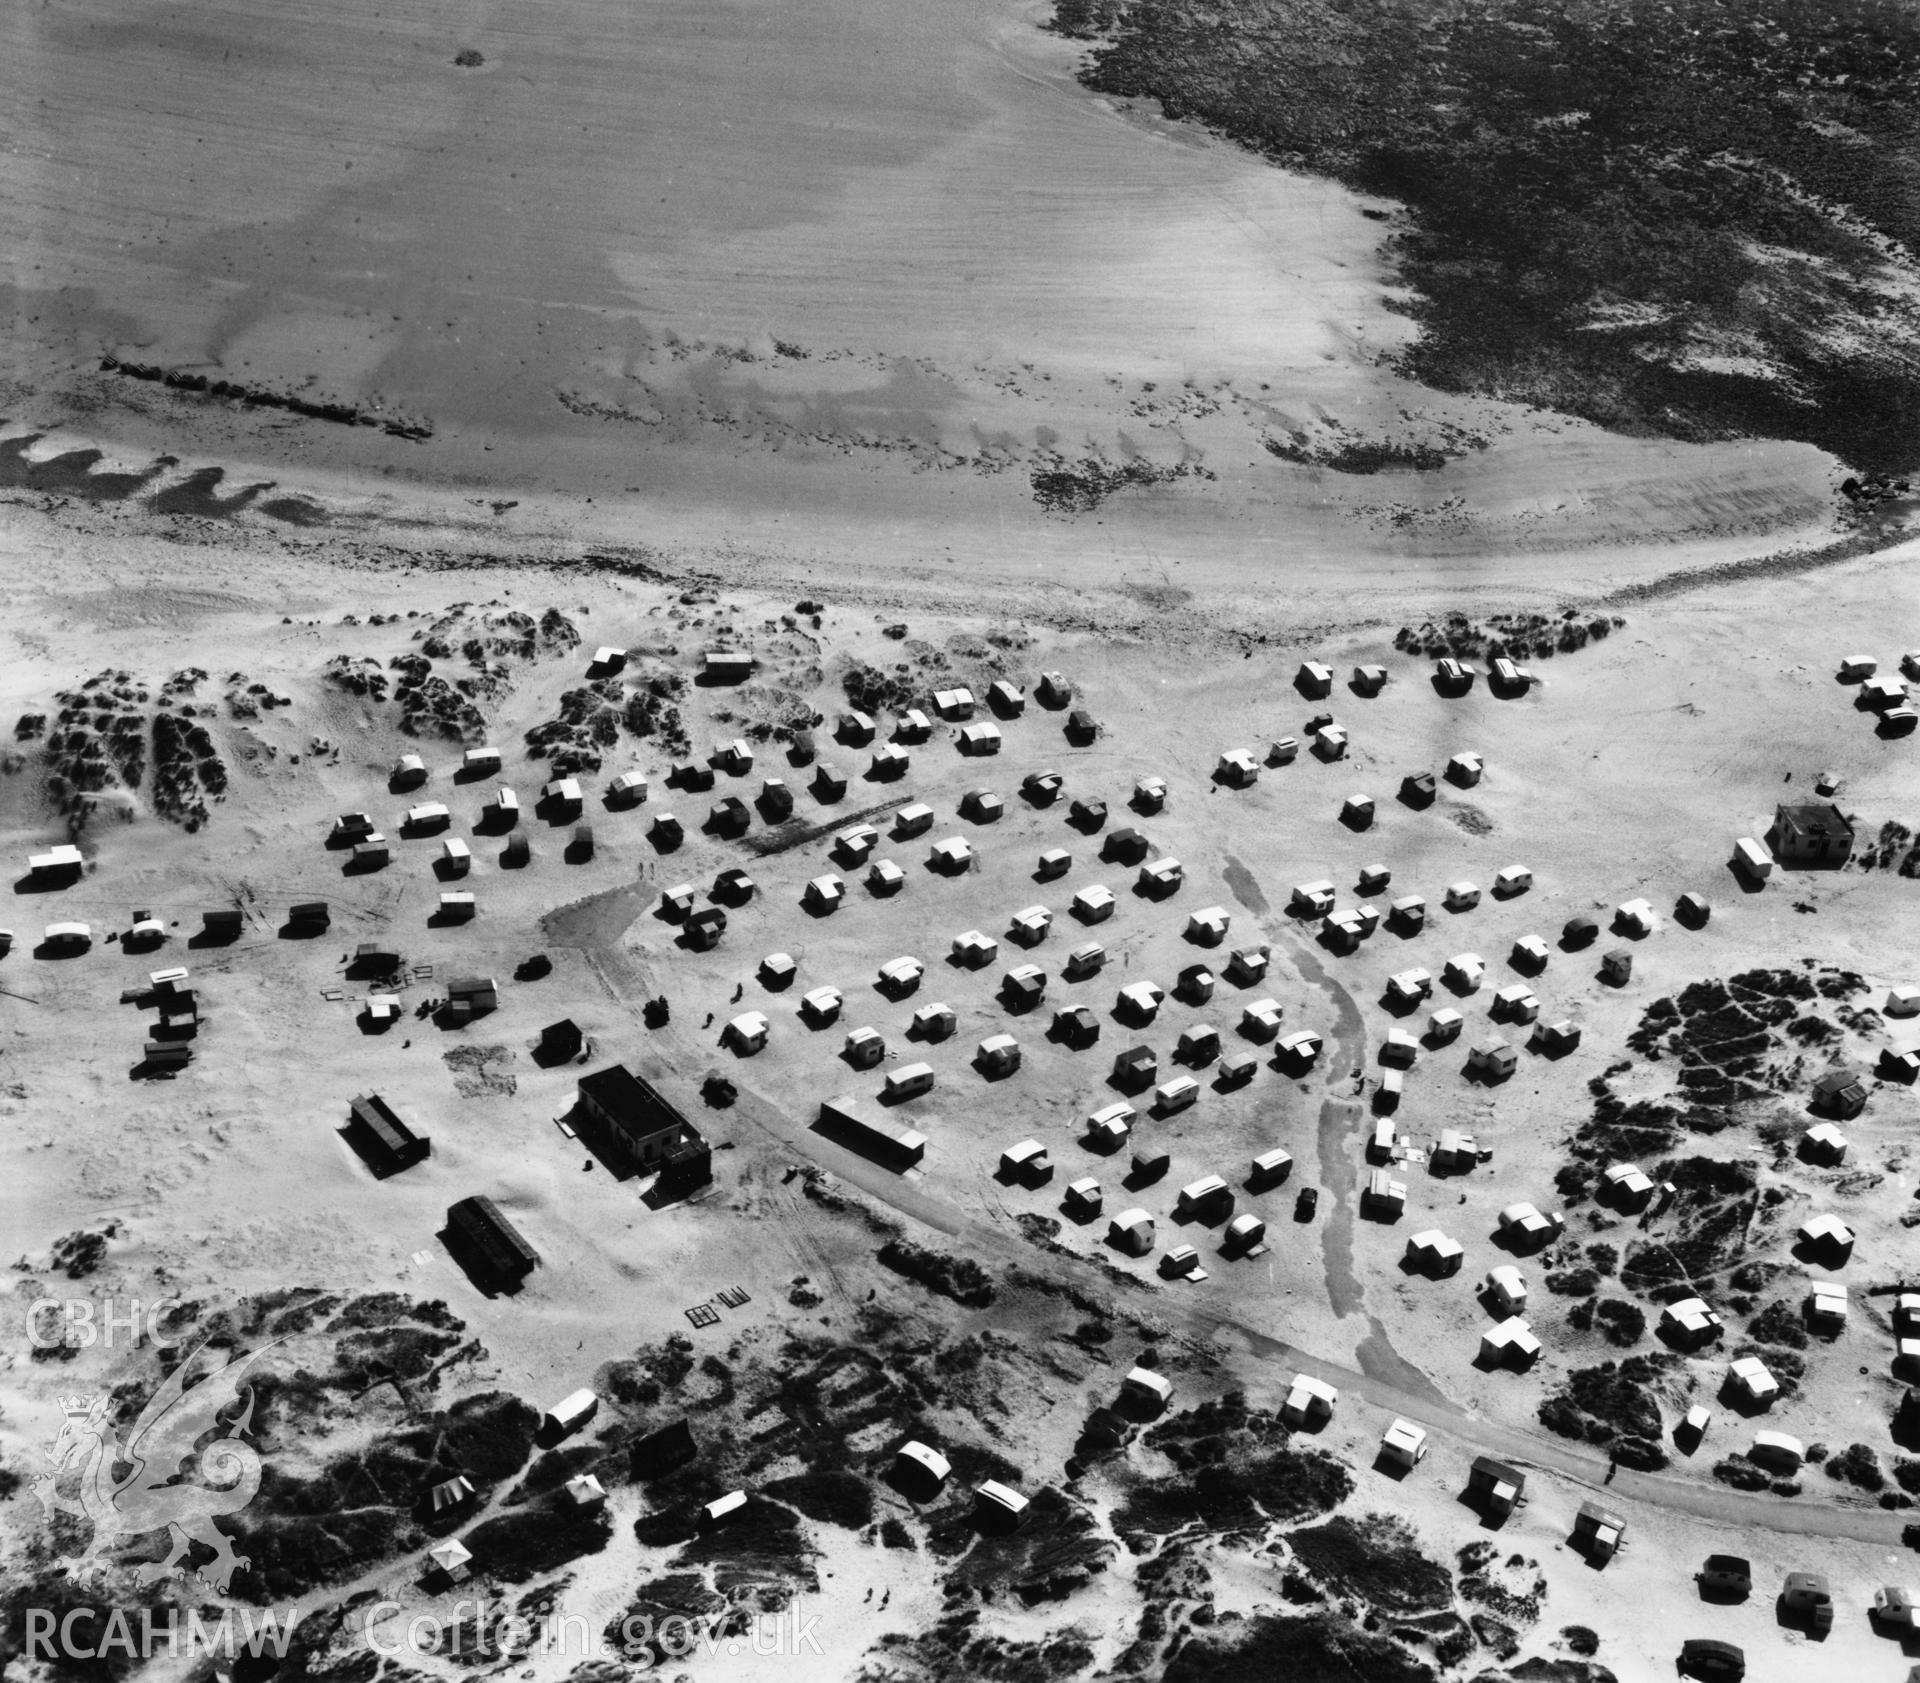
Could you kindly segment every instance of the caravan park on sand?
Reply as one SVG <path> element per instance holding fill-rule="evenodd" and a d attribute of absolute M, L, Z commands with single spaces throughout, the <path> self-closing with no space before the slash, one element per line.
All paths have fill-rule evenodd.
<path fill-rule="evenodd" d="M 1920 1202 L 1913 708 L 1920 662 L 1905 436 L 1907 258 L 1887 86 L 1908 62 L 1904 21 L 1861 11 L 1847 47 L 1759 13 L 1681 51 L 1693 7 L 1608 23 L 1643 83 L 1594 51 L 1599 10 L 1385 8 L 1372 61 L 1341 6 L 703 6 L 333 10 L 74 3 L 0 22 L 11 322 L 0 379 L 0 843 L 0 1223 L 15 1271 L 0 1307 L 0 1664 L 8 1683 L 106 1677 L 740 1679 L 778 1662 L 798 1678 L 1632 1680 L 1732 1643 L 1753 1680 L 1905 1675 L 1920 1571 Z M 1448 192 L 1621 171 L 1583 294 L 1563 218 L 1530 271 Z M 274 1620 L 285 1641 L 185 1662 L 133 1632 L 186 1615 Z M 1745 114 L 1747 196 L 1721 198 L 1693 99 Z M 1437 111 L 1447 91 L 1487 117 L 1454 165 Z"/>

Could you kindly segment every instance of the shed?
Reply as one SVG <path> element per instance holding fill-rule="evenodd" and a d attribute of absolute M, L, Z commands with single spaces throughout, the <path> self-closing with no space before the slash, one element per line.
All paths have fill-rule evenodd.
<path fill-rule="evenodd" d="M 1464 1251 L 1460 1243 L 1438 1229 L 1428 1229 L 1414 1235 L 1408 1241 L 1406 1255 L 1408 1262 L 1420 1271 L 1434 1277 L 1447 1277 L 1457 1273 L 1462 1266 Z"/>
<path fill-rule="evenodd" d="M 1718 1339 L 1725 1331 L 1723 1319 L 1699 1297 L 1690 1297 L 1667 1305 L 1662 1309 L 1657 1328 L 1660 1338 L 1682 1351 L 1696 1350 Z"/>
<path fill-rule="evenodd" d="M 1518 1368 L 1528 1367 L 1540 1356 L 1542 1347 L 1525 1320 L 1516 1315 L 1500 1321 L 1483 1332 L 1480 1343 L 1480 1360 L 1488 1364 Z"/>
<path fill-rule="evenodd" d="M 605 798 L 608 805 L 617 808 L 625 808 L 645 803 L 648 791 L 648 778 L 638 770 L 629 770 L 618 775 L 609 782 Z"/>
<path fill-rule="evenodd" d="M 1397 1220 L 1404 1210 L 1408 1190 L 1405 1182 L 1393 1177 L 1387 1169 L 1375 1169 L 1368 1176 L 1361 1193 L 1362 1211 L 1382 1219 Z"/>
<path fill-rule="evenodd" d="M 1562 1224 L 1557 1219 L 1543 1215 L 1532 1203 L 1520 1202 L 1503 1207 L 1496 1216 L 1499 1235 L 1512 1249 L 1523 1252 L 1537 1250 L 1559 1233 Z"/>
<path fill-rule="evenodd" d="M 755 664 L 753 656 L 747 651 L 715 646 L 704 649 L 702 655 L 702 677 L 708 683 L 739 683 L 752 675 Z"/>
<path fill-rule="evenodd" d="M 1602 1173 L 1602 1189 L 1608 1200 L 1618 1209 L 1635 1213 L 1646 1208 L 1653 1196 L 1654 1184 L 1648 1175 L 1636 1165 L 1616 1163 L 1608 1166 Z"/>
<path fill-rule="evenodd" d="M 1816 1280 L 1811 1282 L 1806 1305 L 1806 1311 L 1809 1322 L 1822 1330 L 1832 1331 L 1844 1326 L 1849 1318 L 1849 1301 L 1847 1288 L 1839 1282 Z"/>
<path fill-rule="evenodd" d="M 1810 1217 L 1799 1226 L 1797 1233 L 1798 1243 L 1809 1252 L 1835 1263 L 1844 1263 L 1851 1255 L 1855 1240 L 1853 1230 L 1831 1213 L 1821 1213 Z"/>
<path fill-rule="evenodd" d="M 1770 1407 L 1780 1394 L 1779 1383 L 1759 1357 L 1737 1358 L 1729 1364 L 1728 1382 L 1734 1390 L 1743 1396 L 1751 1406 L 1763 1408 Z"/>
<path fill-rule="evenodd" d="M 684 838 L 684 829 L 677 817 L 671 811 L 662 811 L 655 815 L 649 828 L 649 833 L 656 846 L 666 849 L 677 847 Z"/>
<path fill-rule="evenodd" d="M 223 908 L 205 911 L 202 915 L 203 932 L 208 938 L 218 941 L 231 941 L 237 939 L 244 929 L 244 915 L 236 908 Z"/>
<path fill-rule="evenodd" d="M 1592 1502 L 1583 1502 L 1577 1511 L 1570 1539 L 1571 1545 L 1594 1564 L 1602 1564 L 1612 1557 L 1624 1537 L 1627 1522 L 1617 1513 Z"/>
<path fill-rule="evenodd" d="M 316 935 L 330 929 L 330 914 L 328 903 L 324 901 L 310 901 L 292 905 L 288 910 L 287 922 L 294 931 L 307 935 Z"/>
<path fill-rule="evenodd" d="M 1446 769 L 1447 779 L 1459 787 L 1472 787 L 1480 782 L 1484 773 L 1484 761 L 1482 756 L 1474 751 L 1454 754 L 1449 760 Z"/>
<path fill-rule="evenodd" d="M 1868 1095 L 1864 1082 L 1856 1071 L 1843 1067 L 1830 1070 L 1813 1081 L 1809 1105 L 1817 1112 L 1846 1119 L 1857 1116 L 1864 1110 Z M 1844 1156 L 1845 1138 L 1832 1128 L 1822 1139 L 1827 1142 L 1837 1141 Z"/>
<path fill-rule="evenodd" d="M 475 917 L 477 910 L 476 896 L 470 891 L 444 891 L 438 897 L 438 919 L 444 924 L 470 921 Z"/>
<path fill-rule="evenodd" d="M 1847 1137 L 1831 1122 L 1822 1122 L 1807 1130 L 1801 1137 L 1797 1154 L 1804 1160 L 1822 1167 L 1837 1167 L 1845 1161 L 1849 1145 Z"/>

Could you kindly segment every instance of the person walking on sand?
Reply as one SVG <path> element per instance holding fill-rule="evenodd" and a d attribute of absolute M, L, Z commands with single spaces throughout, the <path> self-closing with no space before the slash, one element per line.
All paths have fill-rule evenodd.
<path fill-rule="evenodd" d="M 1607 1472 L 1603 1483 L 1610 1485 L 1613 1481 L 1618 1469 L 1618 1463 L 1614 1456 L 1610 1453 Z"/>

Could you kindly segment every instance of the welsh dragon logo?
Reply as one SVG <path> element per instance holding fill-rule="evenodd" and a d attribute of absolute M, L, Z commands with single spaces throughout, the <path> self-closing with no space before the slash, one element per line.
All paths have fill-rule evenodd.
<path fill-rule="evenodd" d="M 108 1419 L 108 1396 L 62 1398 L 66 1420 L 48 1458 L 55 1471 L 35 1479 L 35 1489 L 50 1516 L 60 1511 L 92 1522 L 92 1537 L 86 1549 L 70 1561 L 67 1574 L 76 1582 L 103 1575 L 110 1551 L 122 1541 L 163 1528 L 171 1534 L 172 1550 L 163 1560 L 144 1564 L 136 1577 L 140 1584 L 184 1576 L 189 1547 L 196 1542 L 213 1551 L 214 1559 L 193 1573 L 196 1580 L 226 1594 L 235 1570 L 248 1566 L 213 1520 L 246 1509 L 261 1485 L 261 1459 L 244 1437 L 250 1429 L 254 1403 L 253 1387 L 240 1382 L 271 1344 L 211 1372 L 189 1388 L 186 1380 L 204 1343 L 169 1374 L 122 1437 Z M 60 1485 L 77 1472 L 77 1496 L 60 1494 Z M 241 1412 L 228 1423 L 220 1417 L 237 1407 Z"/>

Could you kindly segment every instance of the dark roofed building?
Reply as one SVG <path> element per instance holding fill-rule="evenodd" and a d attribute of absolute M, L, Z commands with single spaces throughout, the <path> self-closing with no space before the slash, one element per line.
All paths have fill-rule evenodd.
<path fill-rule="evenodd" d="M 542 1259 L 488 1196 L 474 1195 L 457 1202 L 448 1209 L 448 1227 L 451 1234 L 488 1273 L 508 1283 L 523 1280 Z"/>
<path fill-rule="evenodd" d="M 293 905 L 288 912 L 288 923 L 296 928 L 324 931 L 330 928 L 330 914 L 327 901 L 312 901 Z"/>
<path fill-rule="evenodd" d="M 1821 1113 L 1842 1118 L 1850 1118 L 1858 1115 L 1864 1110 L 1869 1094 L 1859 1074 L 1848 1068 L 1836 1068 L 1817 1078 L 1812 1087 L 1812 1108 Z"/>
<path fill-rule="evenodd" d="M 551 1063 L 566 1062 L 580 1055 L 584 1044 L 583 1032 L 572 1019 L 563 1019 L 542 1029 L 535 1057 Z"/>
<path fill-rule="evenodd" d="M 629 1464 L 632 1477 L 642 1481 L 660 1477 L 696 1459 L 699 1452 L 688 1420 L 683 1416 L 665 1426 L 632 1441 L 629 1448 Z"/>
<path fill-rule="evenodd" d="M 430 1140 L 414 1133 L 385 1100 L 376 1094 L 362 1094 L 351 1100 L 349 1131 L 356 1145 L 379 1175 L 399 1172 L 430 1155 Z"/>
<path fill-rule="evenodd" d="M 578 1083 L 579 1102 L 588 1115 L 608 1129 L 635 1170 L 645 1173 L 663 1168 L 682 1146 L 705 1144 L 701 1135 L 676 1107 L 646 1081 L 621 1065 L 614 1065 L 585 1077 Z"/>
<path fill-rule="evenodd" d="M 1778 805 L 1775 819 L 1765 838 L 1776 860 L 1781 864 L 1836 866 L 1846 863 L 1854 844 L 1854 826 L 1832 804 Z"/>

